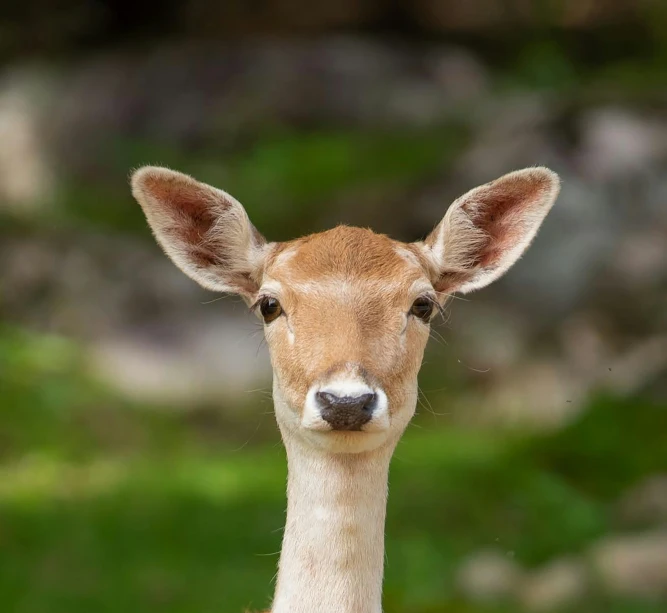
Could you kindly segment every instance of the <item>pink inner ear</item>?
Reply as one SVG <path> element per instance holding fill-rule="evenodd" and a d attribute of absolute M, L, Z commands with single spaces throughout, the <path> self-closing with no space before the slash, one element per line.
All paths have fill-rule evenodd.
<path fill-rule="evenodd" d="M 474 199 L 461 205 L 461 209 L 468 214 L 476 227 L 483 231 L 487 239 L 478 249 L 473 259 L 474 265 L 484 268 L 491 268 L 499 262 L 505 254 L 521 241 L 531 226 L 531 211 L 541 203 L 551 187 L 549 182 L 532 179 L 528 180 L 503 181 L 501 185 L 490 185 L 474 195 Z"/>
<path fill-rule="evenodd" d="M 197 267 L 202 268 L 225 264 L 225 254 L 210 236 L 210 232 L 222 212 L 228 208 L 228 203 L 197 184 L 193 185 L 183 182 L 177 184 L 173 181 L 155 180 L 148 179 L 144 188 L 153 195 L 154 200 L 163 209 L 165 220 L 163 232 L 173 240 L 184 245 L 190 258 Z"/>
<path fill-rule="evenodd" d="M 536 224 L 535 214 L 553 188 L 550 177 L 533 176 L 506 177 L 471 192 L 459 205 L 462 212 L 466 214 L 481 233 L 470 244 L 470 250 L 467 257 L 462 258 L 466 263 L 464 268 L 457 266 L 449 270 L 443 269 L 435 285 L 435 289 L 440 292 L 449 293 L 466 284 L 479 269 L 491 270 L 500 265 L 503 259 L 518 245 L 522 244 Z"/>
<path fill-rule="evenodd" d="M 175 225 L 182 225 L 187 232 L 198 232 L 202 235 L 209 231 L 215 222 L 215 209 L 220 209 L 220 204 L 211 202 L 212 198 L 200 186 L 183 183 L 176 184 L 172 181 L 161 179 L 151 180 L 149 177 L 146 181 L 145 190 L 152 194 L 155 202 L 159 203 L 169 217 L 173 218 Z"/>
<path fill-rule="evenodd" d="M 148 186 L 157 202 L 161 203 L 166 210 L 168 221 L 163 230 L 170 238 L 183 244 L 190 260 L 197 268 L 204 269 L 219 267 L 224 269 L 228 284 L 243 292 L 251 293 L 255 284 L 249 272 L 234 271 L 234 260 L 226 245 L 210 232 L 231 204 L 218 194 L 210 191 L 199 185 L 165 183 L 161 181 L 155 181 L 153 185 Z M 260 233 L 252 226 L 253 238 L 259 243 L 264 240 Z"/>

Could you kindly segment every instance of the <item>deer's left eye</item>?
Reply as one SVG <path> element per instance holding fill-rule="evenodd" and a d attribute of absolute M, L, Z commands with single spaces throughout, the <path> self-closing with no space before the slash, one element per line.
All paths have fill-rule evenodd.
<path fill-rule="evenodd" d="M 434 307 L 433 302 L 429 299 L 425 297 L 421 297 L 416 299 L 412 306 L 410 310 L 410 314 L 418 318 L 427 323 L 429 322 L 431 317 L 433 313 Z"/>
<path fill-rule="evenodd" d="M 271 322 L 281 315 L 283 309 L 277 299 L 270 297 L 263 297 L 259 305 L 260 312 L 266 324 Z"/>

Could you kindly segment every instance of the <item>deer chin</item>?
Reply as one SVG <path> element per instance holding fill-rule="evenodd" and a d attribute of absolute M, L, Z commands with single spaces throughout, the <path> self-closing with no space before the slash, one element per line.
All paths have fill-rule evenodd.
<path fill-rule="evenodd" d="M 335 454 L 358 454 L 372 451 L 385 445 L 390 438 L 390 432 L 388 429 L 382 432 L 350 431 L 338 431 L 330 430 L 326 432 L 301 428 L 299 432 L 301 440 L 313 448 L 319 450 Z"/>

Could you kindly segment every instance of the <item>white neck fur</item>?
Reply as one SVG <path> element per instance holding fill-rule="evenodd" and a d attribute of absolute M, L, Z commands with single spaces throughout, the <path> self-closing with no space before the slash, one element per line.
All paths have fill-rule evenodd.
<path fill-rule="evenodd" d="M 381 601 L 384 554 L 384 534 L 389 466 L 393 445 L 372 452 L 334 455 L 315 450 L 283 432 L 287 452 L 289 473 L 287 518 L 272 613 L 382 613 Z"/>

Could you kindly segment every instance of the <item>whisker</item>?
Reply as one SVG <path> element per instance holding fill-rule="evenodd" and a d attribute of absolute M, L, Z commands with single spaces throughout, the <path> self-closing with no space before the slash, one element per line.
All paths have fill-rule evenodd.
<path fill-rule="evenodd" d="M 450 388 L 448 386 L 444 386 L 444 387 L 432 389 L 424 390 L 422 390 L 422 393 L 435 393 L 447 390 Z"/>
<path fill-rule="evenodd" d="M 232 450 L 233 453 L 240 451 L 248 445 L 252 439 L 257 433 L 261 425 L 261 418 L 257 423 L 256 427 L 254 431 L 250 436 L 241 446 L 237 448 Z"/>
<path fill-rule="evenodd" d="M 268 553 L 255 553 L 254 555 L 258 557 L 269 557 L 278 555 L 281 553 L 280 549 L 279 551 Z"/>
<path fill-rule="evenodd" d="M 431 413 L 433 413 L 433 408 L 428 399 L 419 386 L 418 385 L 418 390 L 417 397 L 418 403 Z"/>
<path fill-rule="evenodd" d="M 258 345 L 256 352 L 256 358 L 258 358 L 260 350 L 262 349 L 263 344 L 267 343 L 266 342 L 265 336 L 262 336 Z"/>
<path fill-rule="evenodd" d="M 447 311 L 443 310 L 443 320 L 441 325 L 445 327 L 447 327 L 451 319 L 452 315 L 452 310 L 450 309 L 445 310 Z"/>
<path fill-rule="evenodd" d="M 204 305 L 208 305 L 224 299 L 228 297 L 227 295 L 224 295 L 217 297 L 207 301 L 201 302 L 200 304 Z"/>
<path fill-rule="evenodd" d="M 463 363 L 460 359 L 457 359 L 457 362 L 466 368 L 474 372 L 481 373 L 483 374 L 491 371 L 491 368 L 483 369 L 477 369 L 468 365 Z"/>
<path fill-rule="evenodd" d="M 470 300 L 461 296 L 460 296 L 453 294 L 444 294 L 446 300 L 452 299 L 453 301 L 454 299 L 461 300 L 466 302 L 470 302 Z"/>
<path fill-rule="evenodd" d="M 446 412 L 440 413 L 435 411 L 423 390 L 418 386 L 418 401 L 420 405 L 424 406 L 425 409 L 434 416 L 439 417 L 447 416 L 451 414 L 451 412 Z M 425 403 L 419 398 L 419 393 L 423 399 L 424 399 Z"/>
<path fill-rule="evenodd" d="M 448 344 L 446 340 L 442 334 L 433 328 L 431 328 L 430 333 L 431 338 L 434 338 L 435 341 L 447 346 Z"/>

